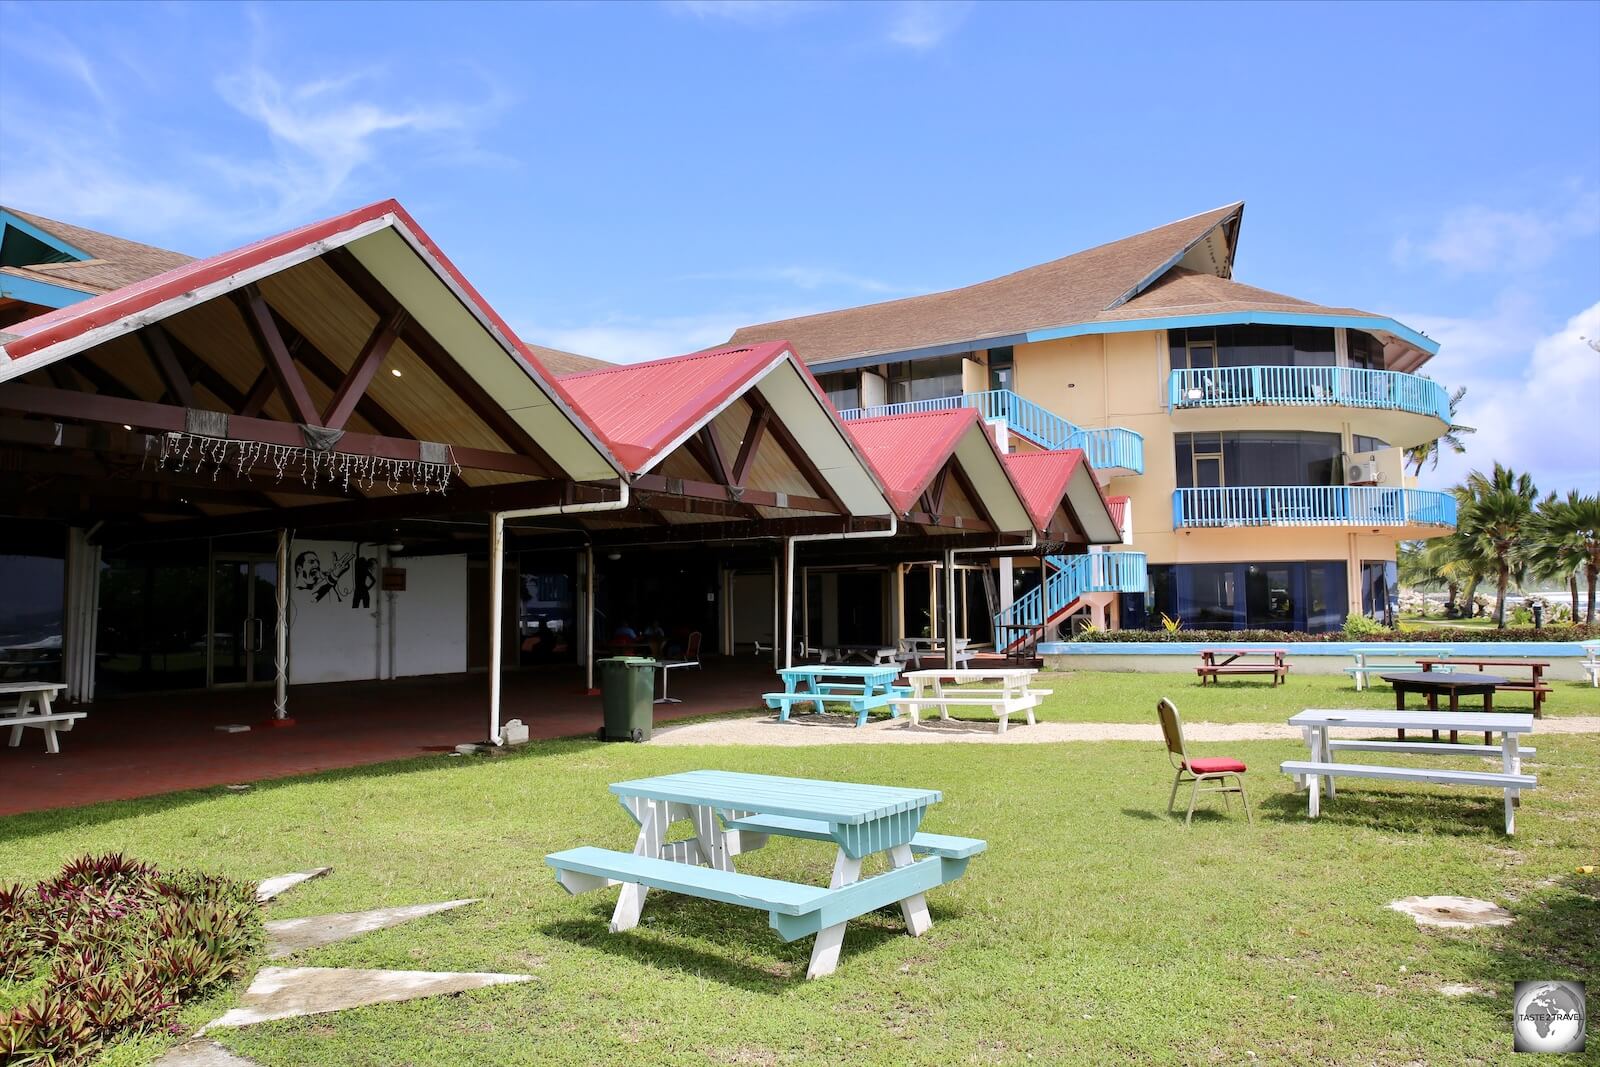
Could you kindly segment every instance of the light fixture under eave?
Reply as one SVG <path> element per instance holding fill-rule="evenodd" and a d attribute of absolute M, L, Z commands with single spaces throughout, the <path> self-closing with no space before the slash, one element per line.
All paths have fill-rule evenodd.
<path fill-rule="evenodd" d="M 617 561 L 621 559 L 621 555 L 620 551 L 613 550 L 607 554 L 607 559 L 611 561 Z"/>
<path fill-rule="evenodd" d="M 402 377 L 402 373 L 400 369 L 396 368 L 391 368 L 391 374 L 397 378 Z"/>
<path fill-rule="evenodd" d="M 395 553 L 399 553 L 403 551 L 404 547 L 403 543 L 397 540 L 387 544 L 386 548 L 391 554 Z"/>

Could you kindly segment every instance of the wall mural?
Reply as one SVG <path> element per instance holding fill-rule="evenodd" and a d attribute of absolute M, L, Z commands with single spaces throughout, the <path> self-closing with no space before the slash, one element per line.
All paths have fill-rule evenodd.
<path fill-rule="evenodd" d="M 330 551 L 330 563 L 325 570 L 319 552 L 310 549 L 299 552 L 294 558 L 293 569 L 295 588 L 310 593 L 312 603 L 319 603 L 331 597 L 334 603 L 341 603 L 348 599 L 353 609 L 370 609 L 370 592 L 376 583 L 377 558 L 360 556 L 356 547 L 349 552 Z"/>

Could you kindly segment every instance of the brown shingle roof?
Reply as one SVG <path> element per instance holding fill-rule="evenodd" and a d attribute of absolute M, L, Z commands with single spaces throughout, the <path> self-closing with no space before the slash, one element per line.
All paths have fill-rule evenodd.
<path fill-rule="evenodd" d="M 1175 266 L 1146 290 L 1118 307 L 1094 317 L 1098 320 L 1122 320 L 1182 314 L 1201 314 L 1257 310 L 1275 310 L 1287 312 L 1368 315 L 1372 313 L 1349 308 L 1329 308 L 1296 298 L 1205 273 Z"/>
<path fill-rule="evenodd" d="M 553 375 L 558 377 L 611 368 L 616 364 L 596 358 L 531 343 L 524 341 L 522 345 Z"/>
<path fill-rule="evenodd" d="M 190 256 L 113 236 L 8 207 L 12 214 L 88 254 L 92 258 L 78 262 L 30 265 L 2 268 L 7 272 L 18 276 L 77 289 L 93 294 L 101 294 L 154 276 L 192 261 Z"/>
<path fill-rule="evenodd" d="M 742 344 L 787 338 L 807 363 L 887 353 L 1008 335 L 1095 319 L 1133 289 L 1179 259 L 1184 251 L 1242 211 L 1242 203 L 1236 203 L 992 280 L 953 290 L 741 328 L 729 342 Z"/>

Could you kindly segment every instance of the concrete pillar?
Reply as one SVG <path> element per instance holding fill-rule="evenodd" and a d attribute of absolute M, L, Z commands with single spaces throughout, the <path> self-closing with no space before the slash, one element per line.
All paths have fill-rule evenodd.
<path fill-rule="evenodd" d="M 290 532 L 286 529 L 279 529 L 277 537 L 275 595 L 276 605 L 274 719 L 281 721 L 289 721 L 287 710 L 287 690 L 289 646 L 288 640 L 289 548 Z"/>
<path fill-rule="evenodd" d="M 589 695 L 598 695 L 594 680 L 596 608 L 595 599 L 595 557 L 592 544 L 587 544 L 584 549 L 582 560 L 584 587 L 584 609 L 583 614 L 585 677 L 585 692 Z"/>
<path fill-rule="evenodd" d="M 488 742 L 498 745 L 500 741 L 500 713 L 502 654 L 502 621 L 504 542 L 504 522 L 502 512 L 493 512 L 490 517 L 489 572 L 489 642 L 487 670 L 489 682 L 489 705 Z"/>
<path fill-rule="evenodd" d="M 947 548 L 944 552 L 945 621 L 944 632 L 945 665 L 950 668 L 955 667 L 954 648 L 958 636 L 956 591 L 955 576 L 956 572 L 954 551 Z"/>

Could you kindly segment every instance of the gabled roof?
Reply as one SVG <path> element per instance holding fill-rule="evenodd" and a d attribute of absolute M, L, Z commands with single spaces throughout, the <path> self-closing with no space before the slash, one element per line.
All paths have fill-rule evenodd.
<path fill-rule="evenodd" d="M 9 216 L 5 221 L 10 225 L 13 218 L 20 229 L 64 254 L 60 257 L 37 263 L 8 264 L 0 268 L 0 272 L 14 277 L 68 288 L 92 295 L 104 293 L 191 262 L 190 256 L 91 230 L 13 208 L 0 207 L 0 217 Z"/>
<path fill-rule="evenodd" d="M 972 409 L 952 409 L 855 420 L 845 423 L 849 434 L 878 475 L 897 513 L 903 515 L 915 509 L 917 500 L 948 461 L 962 437 L 975 425 L 982 427 L 979 413 Z"/>
<path fill-rule="evenodd" d="M 1224 236 L 1221 250 L 1203 258 L 1224 273 L 1232 270 L 1232 231 L 1244 208 L 1241 201 L 996 279 L 953 290 L 742 328 L 734 333 L 732 343 L 744 344 L 779 337 L 788 338 L 811 364 L 864 355 L 886 354 L 1012 335 L 1035 329 L 1090 320 L 1139 292 L 1217 231 Z"/>
<path fill-rule="evenodd" d="M 1110 510 L 1083 452 L 1076 449 L 1006 454 L 1006 465 L 1026 504 L 1037 529 L 1047 531 L 1058 509 L 1065 505 L 1072 519 L 1093 544 L 1114 543 L 1121 540 L 1120 523 Z"/>
<path fill-rule="evenodd" d="M 584 416 L 632 473 L 644 472 L 684 440 L 765 370 L 788 357 L 788 344 L 778 341 L 759 345 L 719 349 L 636 364 L 616 366 L 565 377 L 561 382 Z"/>
<path fill-rule="evenodd" d="M 514 333 L 396 200 L 381 201 L 201 260 L 187 261 L 165 272 L 10 326 L 0 338 L 0 382 L 7 381 L 319 258 L 336 249 L 347 249 L 406 307 L 414 320 L 445 344 L 451 355 L 577 482 L 616 478 L 623 469 L 572 408 L 567 394 L 532 361 Z"/>

